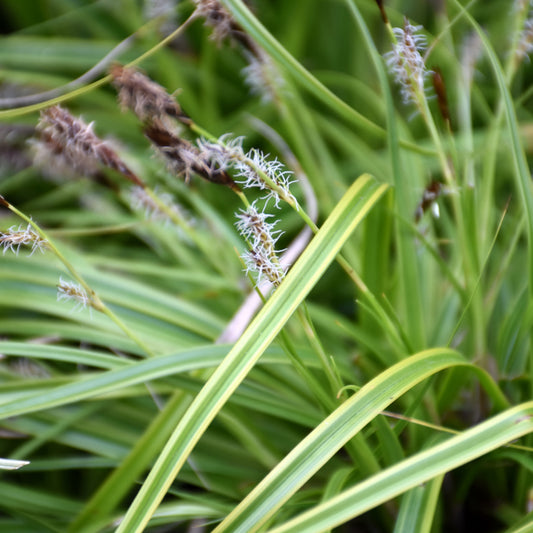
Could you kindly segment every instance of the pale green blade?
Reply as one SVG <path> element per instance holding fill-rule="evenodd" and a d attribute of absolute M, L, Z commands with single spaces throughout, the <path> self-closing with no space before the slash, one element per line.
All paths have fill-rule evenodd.
<path fill-rule="evenodd" d="M 386 185 L 379 185 L 371 176 L 363 175 L 354 182 L 313 240 L 289 272 L 283 283 L 275 292 L 198 395 L 175 430 L 138 494 L 117 531 L 126 532 L 142 531 L 164 496 L 189 455 L 202 435 L 216 415 L 315 284 L 338 253 L 355 228 L 387 189 Z"/>
<path fill-rule="evenodd" d="M 272 529 L 270 533 L 295 533 L 303 531 L 310 533 L 324 531 L 359 515 L 398 495 L 435 477 L 469 462 L 499 447 L 533 431 L 533 401 L 508 410 L 470 429 L 383 471 L 346 491 L 340 495 L 279 527 Z"/>
<path fill-rule="evenodd" d="M 496 401 L 501 405 L 506 405 L 506 401 L 488 375 L 472 365 L 459 353 L 450 349 L 443 348 L 428 350 L 412 356 L 388 369 L 372 380 L 327 418 L 279 463 L 270 473 L 236 508 L 218 527 L 216 531 L 248 533 L 256 531 L 303 485 L 343 446 L 363 428 L 368 422 L 399 397 L 423 380 L 437 372 L 458 365 L 468 366 L 478 375 Z"/>

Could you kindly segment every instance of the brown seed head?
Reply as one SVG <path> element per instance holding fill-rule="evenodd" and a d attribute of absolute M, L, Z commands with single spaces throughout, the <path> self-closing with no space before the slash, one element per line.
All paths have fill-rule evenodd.
<path fill-rule="evenodd" d="M 189 124 L 190 120 L 182 111 L 178 103 L 166 92 L 164 88 L 140 72 L 133 68 L 116 64 L 111 67 L 110 72 L 113 79 L 113 85 L 118 89 L 119 97 L 119 101 L 122 107 L 131 109 L 142 121 L 149 122 L 155 117 L 162 118 L 168 116 Z"/>
<path fill-rule="evenodd" d="M 376 2 L 380 11 L 382 19 L 385 24 L 387 24 L 389 23 L 385 10 L 383 0 L 376 0 Z"/>
<path fill-rule="evenodd" d="M 236 191 L 240 191 L 239 187 L 232 179 L 227 172 L 213 164 L 203 156 L 199 149 L 186 140 L 179 137 L 170 131 L 160 122 L 156 122 L 145 127 L 144 130 L 145 135 L 150 139 L 158 151 L 164 156 L 172 171 L 185 177 L 186 182 L 190 181 L 190 176 L 193 173 L 211 182 L 227 186 Z"/>
<path fill-rule="evenodd" d="M 438 67 L 432 70 L 432 81 L 435 92 L 436 92 L 439 109 L 444 120 L 449 124 L 450 122 L 450 117 L 447 96 L 446 88 L 442 74 Z"/>
<path fill-rule="evenodd" d="M 41 111 L 41 119 L 37 127 L 40 139 L 35 149 L 42 159 L 45 154 L 59 163 L 58 168 L 68 167 L 85 176 L 98 176 L 100 165 L 112 168 L 137 185 L 142 185 L 142 181 L 129 169 L 107 142 L 100 139 L 92 130 L 92 124 L 87 125 L 83 121 L 72 116 L 67 110 L 57 106 L 53 106 Z"/>
<path fill-rule="evenodd" d="M 257 55 L 258 49 L 255 43 L 242 28 L 233 17 L 231 13 L 221 4 L 219 0 L 194 0 L 196 4 L 196 15 L 205 18 L 205 25 L 213 28 L 212 37 L 219 45 L 227 38 L 242 45 L 252 54 Z"/>
<path fill-rule="evenodd" d="M 415 211 L 415 222 L 419 222 L 425 212 L 436 202 L 439 197 L 443 192 L 443 185 L 440 181 L 433 180 L 425 189 L 423 193 L 422 197 Z"/>

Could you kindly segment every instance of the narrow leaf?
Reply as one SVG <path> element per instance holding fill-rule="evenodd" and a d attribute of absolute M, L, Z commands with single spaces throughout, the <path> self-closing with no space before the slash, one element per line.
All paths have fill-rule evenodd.
<path fill-rule="evenodd" d="M 287 321 L 327 268 L 355 228 L 387 189 L 385 185 L 379 185 L 371 176 L 363 175 L 353 183 L 323 226 L 292 268 L 283 282 L 200 392 L 176 428 L 117 531 L 130 533 L 142 531 L 164 496 L 192 450 L 213 419 Z"/>

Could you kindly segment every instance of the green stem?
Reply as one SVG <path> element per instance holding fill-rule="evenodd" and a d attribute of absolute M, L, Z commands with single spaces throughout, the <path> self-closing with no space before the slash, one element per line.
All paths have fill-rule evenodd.
<path fill-rule="evenodd" d="M 317 354 L 323 370 L 329 382 L 333 394 L 337 396 L 339 392 L 343 388 L 343 384 L 339 376 L 327 355 L 317 334 L 315 329 L 307 307 L 304 301 L 298 311 L 298 316 L 310 343 L 316 354 Z"/>
<path fill-rule="evenodd" d="M 150 347 L 143 341 L 114 313 L 109 309 L 74 267 L 57 247 L 45 232 L 30 218 L 2 197 L 0 197 L 0 202 L 16 215 L 29 224 L 46 243 L 48 247 L 65 267 L 69 272 L 73 279 L 81 285 L 86 292 L 89 298 L 91 307 L 107 316 L 136 344 L 149 356 L 155 356 Z"/>
<path fill-rule="evenodd" d="M 55 105 L 87 93 L 110 82 L 112 78 L 109 74 L 102 78 L 84 86 L 66 93 L 60 96 L 39 103 L 8 110 L 0 111 L 0 120 L 12 118 L 37 111 L 50 106 Z M 194 12 L 189 18 L 184 21 L 177 29 L 148 50 L 126 65 L 127 66 L 133 66 L 145 60 L 173 40 L 188 27 L 191 22 L 197 18 Z M 135 32 L 140 34 L 153 24 L 152 20 Z"/>

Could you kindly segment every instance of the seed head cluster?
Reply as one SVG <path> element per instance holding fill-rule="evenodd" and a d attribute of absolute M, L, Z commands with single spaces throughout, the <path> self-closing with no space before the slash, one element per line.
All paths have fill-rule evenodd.
<path fill-rule="evenodd" d="M 249 36 L 240 26 L 229 11 L 217 0 L 194 0 L 196 5 L 195 15 L 205 18 L 205 25 L 213 29 L 211 36 L 218 44 L 227 39 L 236 44 L 242 49 L 244 56 L 248 63 L 242 72 L 246 83 L 250 88 L 251 93 L 259 95 L 264 103 L 276 100 L 276 93 L 286 85 L 280 72 L 270 58 Z"/>
<path fill-rule="evenodd" d="M 518 46 L 516 52 L 516 56 L 519 61 L 526 59 L 533 51 L 533 15 L 529 15 L 531 16 L 525 21 L 524 27 L 520 35 Z"/>
<path fill-rule="evenodd" d="M 422 26 L 413 26 L 406 19 L 403 28 L 394 28 L 393 31 L 397 41 L 394 46 L 392 51 L 388 52 L 385 56 L 388 66 L 396 81 L 401 86 L 401 92 L 404 103 L 418 102 L 420 97 L 424 94 L 425 80 L 429 74 L 423 58 L 421 54 L 426 48 L 426 37 L 418 33 Z"/>
<path fill-rule="evenodd" d="M 127 68 L 115 63 L 110 70 L 113 81 L 113 85 L 117 88 L 119 103 L 123 109 L 131 109 L 142 122 L 151 121 L 155 119 L 164 120 L 169 117 L 187 122 L 188 118 L 182 111 L 176 100 L 169 95 L 162 86 L 152 80 L 142 73 L 132 68 Z"/>
<path fill-rule="evenodd" d="M 13 226 L 8 229 L 5 233 L 0 232 L 0 246 L 3 246 L 3 254 L 10 250 L 17 255 L 21 246 L 27 246 L 31 247 L 30 257 L 37 249 L 43 253 L 47 247 L 47 241 L 38 235 L 38 234 L 29 223 L 26 228 Z"/>
<path fill-rule="evenodd" d="M 60 277 L 59 283 L 57 287 L 57 301 L 72 301 L 76 303 L 72 310 L 81 310 L 91 305 L 91 301 L 85 290 L 80 285 L 73 282 L 69 282 L 64 280 Z"/>
<path fill-rule="evenodd" d="M 267 279 L 276 287 L 280 285 L 285 275 L 285 271 L 280 264 L 275 246 L 277 241 L 283 232 L 274 229 L 278 221 L 270 222 L 266 220 L 274 216 L 257 209 L 253 203 L 248 209 L 240 211 L 237 215 L 238 220 L 236 224 L 237 228 L 241 234 L 247 241 L 250 247 L 249 251 L 245 252 L 242 257 L 245 263 L 247 272 L 255 272 L 257 276 L 257 283 L 260 283 L 263 277 Z"/>
<path fill-rule="evenodd" d="M 82 175 L 89 176 L 94 176 L 99 173 L 101 166 L 110 168 L 121 174 L 129 180 L 137 184 L 141 183 L 139 179 L 125 164 L 108 142 L 101 140 L 93 131 L 93 124 L 88 124 L 72 116 L 69 111 L 58 106 L 53 106 L 41 111 L 41 119 L 37 127 L 39 135 L 36 152 L 42 163 L 45 153 L 53 164 L 57 164 L 57 168 L 69 168 Z"/>

